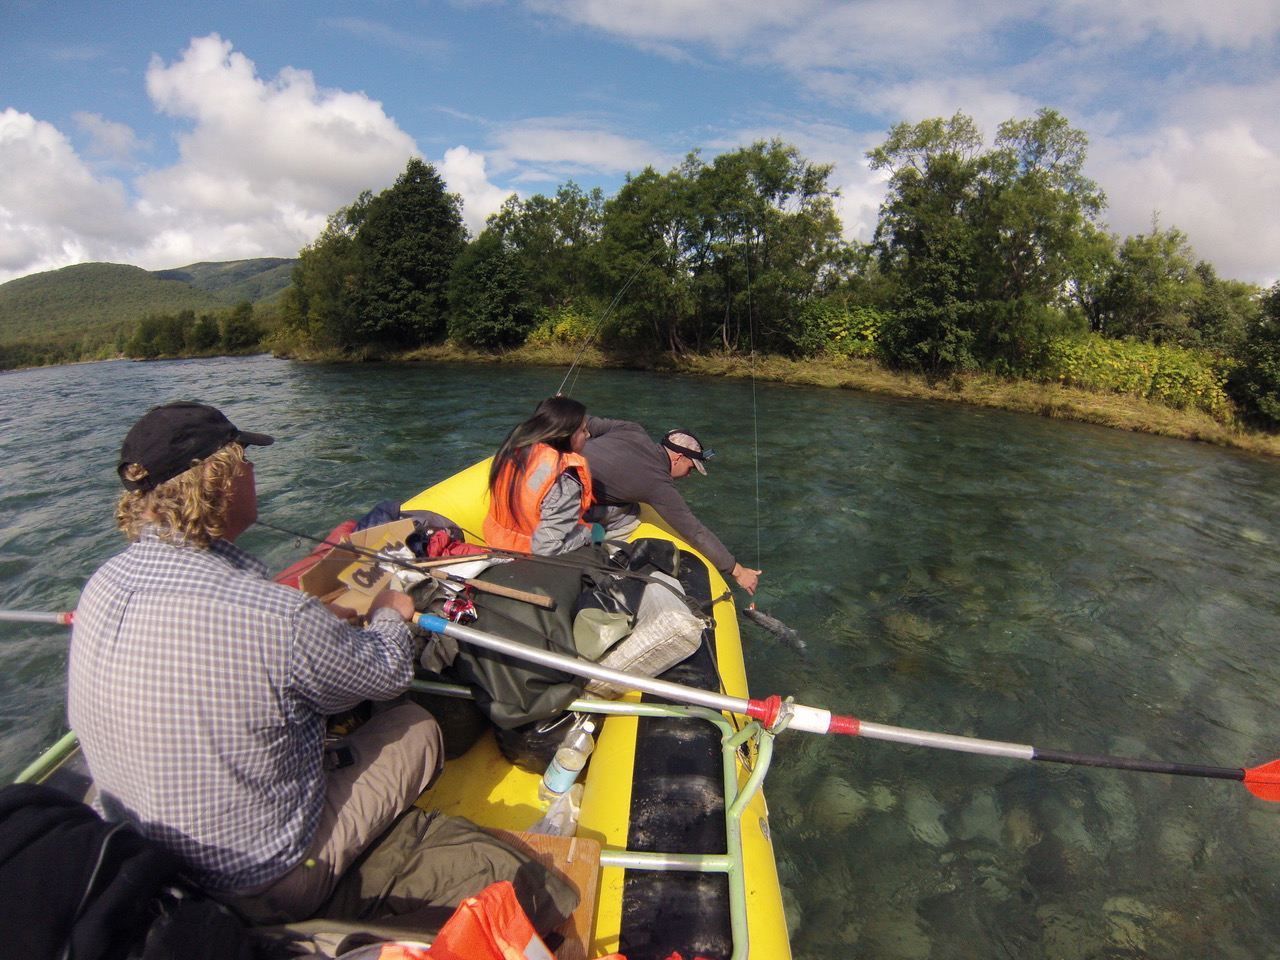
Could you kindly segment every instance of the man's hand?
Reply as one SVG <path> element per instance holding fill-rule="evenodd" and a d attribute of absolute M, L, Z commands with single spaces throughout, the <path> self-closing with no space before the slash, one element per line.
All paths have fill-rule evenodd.
<path fill-rule="evenodd" d="M 747 568 L 739 563 L 736 563 L 730 575 L 736 580 L 740 587 L 747 591 L 749 594 L 754 595 L 758 582 L 759 577 L 762 571 Z"/>
<path fill-rule="evenodd" d="M 379 593 L 372 602 L 369 611 L 370 618 L 378 610 L 385 607 L 393 609 L 403 620 L 408 621 L 412 619 L 416 613 L 412 599 L 406 594 L 400 591 L 386 589 Z"/>

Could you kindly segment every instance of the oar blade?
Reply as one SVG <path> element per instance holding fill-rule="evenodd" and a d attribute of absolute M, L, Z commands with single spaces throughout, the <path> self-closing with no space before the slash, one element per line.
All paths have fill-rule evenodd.
<path fill-rule="evenodd" d="M 1260 766 L 1245 770 L 1243 780 L 1247 788 L 1256 796 L 1262 799 L 1274 802 L 1280 802 L 1280 758 Z"/>

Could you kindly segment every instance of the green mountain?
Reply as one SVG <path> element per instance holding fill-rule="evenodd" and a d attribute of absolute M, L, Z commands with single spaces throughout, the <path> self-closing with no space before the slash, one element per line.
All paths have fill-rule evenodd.
<path fill-rule="evenodd" d="M 79 264 L 12 280 L 0 285 L 0 344 L 23 342 L 112 341 L 119 329 L 131 329 L 138 319 L 149 314 L 173 315 L 189 309 L 197 314 L 222 313 L 244 299 L 257 305 L 272 305 L 289 283 L 293 261 L 278 257 L 220 263 L 199 263 L 172 270 L 153 272 L 129 265 L 106 263 Z"/>
<path fill-rule="evenodd" d="M 255 259 L 224 262 L 202 262 L 171 270 L 157 271 L 156 276 L 165 279 L 177 280 L 213 294 L 221 299 L 233 304 L 246 300 L 257 306 L 275 303 L 285 288 L 291 283 L 293 267 L 297 261 L 289 258 L 259 258 Z"/>

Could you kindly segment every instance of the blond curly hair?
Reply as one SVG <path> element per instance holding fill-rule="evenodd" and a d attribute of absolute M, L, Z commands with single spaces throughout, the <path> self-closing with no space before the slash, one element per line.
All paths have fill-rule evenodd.
<path fill-rule="evenodd" d="M 138 541 L 145 527 L 154 526 L 162 539 L 172 542 L 186 542 L 203 549 L 226 532 L 226 509 L 229 495 L 236 476 L 246 461 L 240 444 L 232 442 L 185 472 L 147 491 L 125 490 L 116 506 L 116 524 L 130 541 Z M 146 470 L 140 464 L 130 463 L 123 470 L 124 480 L 137 480 L 146 476 Z"/>

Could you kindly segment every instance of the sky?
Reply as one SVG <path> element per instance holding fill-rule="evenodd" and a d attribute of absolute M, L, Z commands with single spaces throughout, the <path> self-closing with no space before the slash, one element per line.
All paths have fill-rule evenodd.
<path fill-rule="evenodd" d="M 1280 0 L 657 0 L 122 0 L 0 0 L 0 281 L 79 262 L 108 261 L 161 270 L 200 261 L 296 256 L 339 207 L 391 185 L 413 155 L 426 159 L 460 198 L 473 236 L 508 196 L 550 195 L 569 181 L 610 194 L 648 165 L 666 173 L 695 149 L 705 158 L 777 136 L 814 163 L 830 163 L 845 235 L 869 241 L 884 194 L 884 173 L 869 170 L 864 154 L 885 141 L 892 126 L 963 112 L 976 120 L 991 144 L 1000 123 L 1052 107 L 1089 138 L 1086 173 L 1108 196 L 1103 221 L 1120 237 L 1177 227 L 1221 276 L 1268 285 L 1280 277 Z"/>

